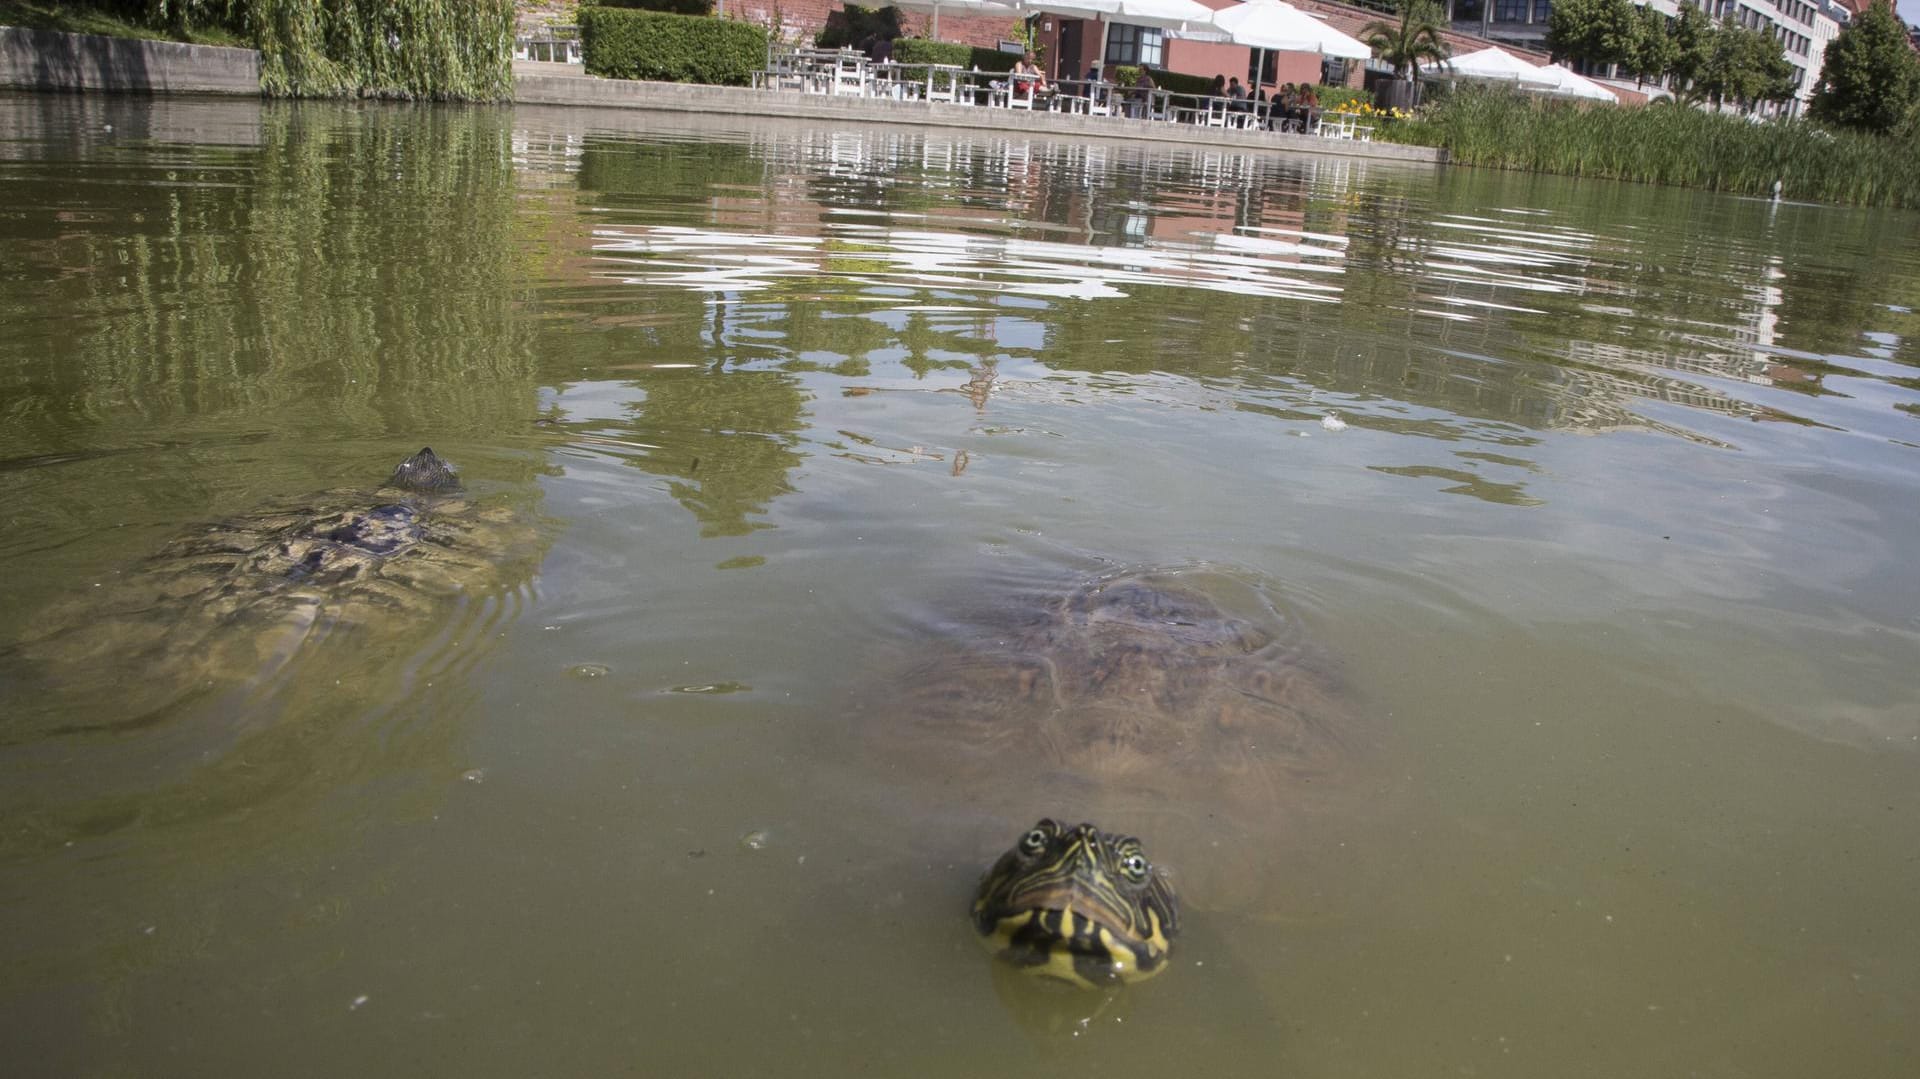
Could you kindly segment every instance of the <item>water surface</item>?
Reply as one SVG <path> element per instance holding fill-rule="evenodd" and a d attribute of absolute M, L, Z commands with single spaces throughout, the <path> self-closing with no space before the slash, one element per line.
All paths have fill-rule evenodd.
<path fill-rule="evenodd" d="M 1920 530 L 1920 217 L 1563 179 L 1126 144 L 572 111 L 364 108 L 0 96 L 0 910 L 0 1038 L 36 1074 L 1086 1074 L 1910 1076 L 1919 1066 L 1920 577 L 1905 549 Z M 1190 882 L 1190 926 L 1170 972 L 1096 1012 L 999 987 L 961 912 L 981 867 L 1030 822 L 1084 797 L 1027 761 L 944 770 L 945 743 L 886 742 L 905 676 L 954 623 L 1000 596 L 1143 567 L 1229 579 L 1265 595 L 1337 667 L 1366 758 L 1258 809 L 1146 842 Z M 152 648 L 152 554 L 212 523 L 370 486 L 423 443 L 460 465 L 471 497 L 536 541 L 459 575 L 459 591 L 374 616 L 215 626 L 203 645 Z M 1220 808 L 1205 789 L 1151 795 L 1191 821 Z"/>

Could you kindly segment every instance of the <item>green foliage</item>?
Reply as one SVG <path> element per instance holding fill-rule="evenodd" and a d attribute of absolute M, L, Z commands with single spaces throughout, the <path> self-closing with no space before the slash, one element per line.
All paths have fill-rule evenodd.
<path fill-rule="evenodd" d="M 1154 73 L 1152 76 L 1158 88 L 1179 94 L 1206 95 L 1212 92 L 1213 76 L 1204 76 L 1169 71 Z"/>
<path fill-rule="evenodd" d="M 1343 86 L 1317 85 L 1314 89 L 1320 108 L 1324 111 L 1331 111 L 1346 105 L 1371 105 L 1375 103 L 1373 95 L 1370 91 Z"/>
<path fill-rule="evenodd" d="M 1551 9 L 1545 41 L 1555 60 L 1572 59 L 1582 60 L 1592 64 L 1629 63 L 1636 46 L 1638 20 L 1632 0 L 1555 0 Z"/>
<path fill-rule="evenodd" d="M 1689 2 L 1681 5 L 1670 31 L 1674 54 L 1668 69 L 1683 88 L 1693 85 L 1706 65 L 1711 48 L 1714 29 L 1713 23 L 1699 6 Z"/>
<path fill-rule="evenodd" d="M 1875 5 L 1839 33 L 1826 47 L 1821 79 L 1811 100 L 1810 113 L 1816 119 L 1847 128 L 1873 132 L 1889 132 L 1902 125 L 1920 104 L 1920 65 L 1907 45 L 1905 30 L 1888 5 Z"/>
<path fill-rule="evenodd" d="M 1633 33 L 1627 55 L 1622 59 L 1623 66 L 1641 81 L 1662 76 L 1673 66 L 1678 57 L 1678 44 L 1669 31 L 1667 17 L 1653 7 L 1635 8 Z"/>
<path fill-rule="evenodd" d="M 1713 32 L 1708 41 L 1705 62 L 1695 74 L 1694 87 L 1717 104 L 1729 99 L 1748 106 L 1763 100 L 1778 100 L 1791 96 L 1791 67 L 1785 60 L 1783 48 L 1777 40 L 1759 31 L 1741 27 L 1728 16 Z"/>
<path fill-rule="evenodd" d="M 768 37 L 765 28 L 731 20 L 602 7 L 585 7 L 579 12 L 585 66 L 587 73 L 614 78 L 745 86 L 766 61 Z"/>
<path fill-rule="evenodd" d="M 1688 108 L 1592 108 L 1538 99 L 1500 88 L 1462 87 L 1427 109 L 1419 122 L 1382 128 L 1379 136 L 1445 148 L 1456 163 L 1689 186 L 1754 195 L 1770 194 L 1777 179 L 1786 198 L 1867 205 L 1920 207 L 1920 146 L 1913 141 L 1831 131 L 1803 121 L 1752 122 L 1740 117 Z"/>
<path fill-rule="evenodd" d="M 1452 52 L 1441 36 L 1445 17 L 1435 0 L 1398 0 L 1398 20 L 1375 20 L 1362 27 L 1359 37 L 1382 60 L 1392 66 L 1396 77 L 1403 77 L 1411 81 L 1416 78 L 1423 62 L 1432 67 L 1443 64 Z"/>
<path fill-rule="evenodd" d="M 700 16 L 714 15 L 717 0 L 596 0 L 597 6 L 654 11 L 654 12 Z"/>
<path fill-rule="evenodd" d="M 862 47 L 870 39 L 879 36 L 897 39 L 903 36 L 899 10 L 891 6 L 872 8 L 849 4 L 842 10 L 830 12 L 822 29 L 815 37 L 814 44 L 822 48 Z"/>
<path fill-rule="evenodd" d="M 123 8 L 144 7 L 149 24 L 157 26 L 165 26 L 177 34 L 186 35 L 194 25 L 219 25 L 234 22 L 241 6 L 236 0 L 123 0 L 118 6 Z"/>
<path fill-rule="evenodd" d="M 189 43 L 249 47 L 243 0 L 212 0 L 192 6 L 160 6 L 149 0 L 0 0 L 0 26 L 5 26 L 141 40 L 177 40 Z"/>
<path fill-rule="evenodd" d="M 894 42 L 893 61 L 903 64 L 932 64 L 951 65 L 988 72 L 1008 72 L 1019 59 L 1018 55 L 997 50 L 918 38 L 905 38 Z"/>
<path fill-rule="evenodd" d="M 262 90 L 269 95 L 294 97 L 367 96 L 408 99 L 499 101 L 511 95 L 512 0 L 240 0 L 247 6 L 248 24 L 262 56 Z"/>

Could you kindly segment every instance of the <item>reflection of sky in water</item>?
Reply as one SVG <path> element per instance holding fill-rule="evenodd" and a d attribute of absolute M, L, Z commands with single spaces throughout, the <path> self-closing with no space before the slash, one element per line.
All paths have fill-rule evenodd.
<path fill-rule="evenodd" d="M 1387 168 L 1354 162 L 1087 144 L 948 132 L 805 130 L 773 127 L 742 133 L 735 172 L 693 216 L 684 201 L 635 196 L 615 185 L 595 213 L 592 273 L 605 283 L 703 291 L 710 306 L 749 309 L 816 297 L 872 306 L 865 316 L 899 329 L 894 312 L 917 315 L 950 332 L 987 331 L 1006 350 L 1040 349 L 1060 304 L 1158 302 L 1167 316 L 1224 312 L 1209 296 L 1278 301 L 1285 306 L 1228 316 L 1264 350 L 1298 338 L 1323 351 L 1368 338 L 1397 313 L 1422 379 L 1525 387 L 1527 423 L 1595 429 L 1639 428 L 1732 445 L 1731 433 L 1688 418 L 1688 412 L 1826 425 L 1903 441 L 1919 404 L 1900 333 L 1876 331 L 1839 350 L 1789 347 L 1820 280 L 1755 232 L 1671 226 L 1644 215 L 1582 214 L 1500 198 L 1477 205 L 1438 205 L 1421 180 L 1403 185 Z M 543 158 L 537 147 L 515 147 L 532 170 L 574 171 L 579 151 L 570 141 Z M 1880 304 L 1889 328 L 1903 324 L 1901 304 Z"/>
<path fill-rule="evenodd" d="M 1268 228 L 1262 235 L 1223 234 L 1197 237 L 1190 242 L 1150 241 L 1142 246 L 1110 247 L 832 222 L 823 237 L 723 231 L 676 226 L 611 227 L 595 230 L 597 257 L 634 268 L 618 274 L 625 281 L 731 292 L 770 288 L 777 281 L 818 279 L 952 291 L 1082 299 L 1121 298 L 1142 286 L 1178 287 L 1235 294 L 1332 302 L 1338 299 L 1345 244 L 1339 238 L 1301 232 L 1284 239 Z"/>

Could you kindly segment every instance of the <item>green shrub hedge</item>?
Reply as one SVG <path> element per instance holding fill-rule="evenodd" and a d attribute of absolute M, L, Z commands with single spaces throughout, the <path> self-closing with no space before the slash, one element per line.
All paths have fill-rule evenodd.
<path fill-rule="evenodd" d="M 597 0 L 599 6 L 615 8 L 647 10 L 656 12 L 700 16 L 714 15 L 717 0 Z"/>
<path fill-rule="evenodd" d="M 603 7 L 582 7 L 579 15 L 586 72 L 603 77 L 743 86 L 766 64 L 767 32 L 761 27 L 732 20 Z"/>
<path fill-rule="evenodd" d="M 988 72 L 1007 72 L 1020 60 L 1019 55 L 986 48 L 914 38 L 903 38 L 894 43 L 892 57 L 896 63 L 911 64 L 947 64 Z"/>
<path fill-rule="evenodd" d="M 1203 76 L 1167 71 L 1153 71 L 1149 73 L 1158 88 L 1180 94 L 1206 95 L 1211 93 L 1213 76 Z"/>

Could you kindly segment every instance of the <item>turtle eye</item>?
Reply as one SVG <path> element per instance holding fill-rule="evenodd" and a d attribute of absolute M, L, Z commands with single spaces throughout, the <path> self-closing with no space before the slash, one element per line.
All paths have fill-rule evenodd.
<path fill-rule="evenodd" d="M 1020 842 L 1019 847 L 1022 853 L 1030 857 L 1038 856 L 1045 850 L 1048 839 L 1048 834 L 1043 828 L 1035 827 L 1023 836 Z"/>
<path fill-rule="evenodd" d="M 1136 884 L 1143 882 L 1147 879 L 1150 869 L 1149 863 L 1143 854 L 1136 850 L 1125 854 L 1120 860 L 1120 867 L 1123 874 L 1128 880 Z"/>

